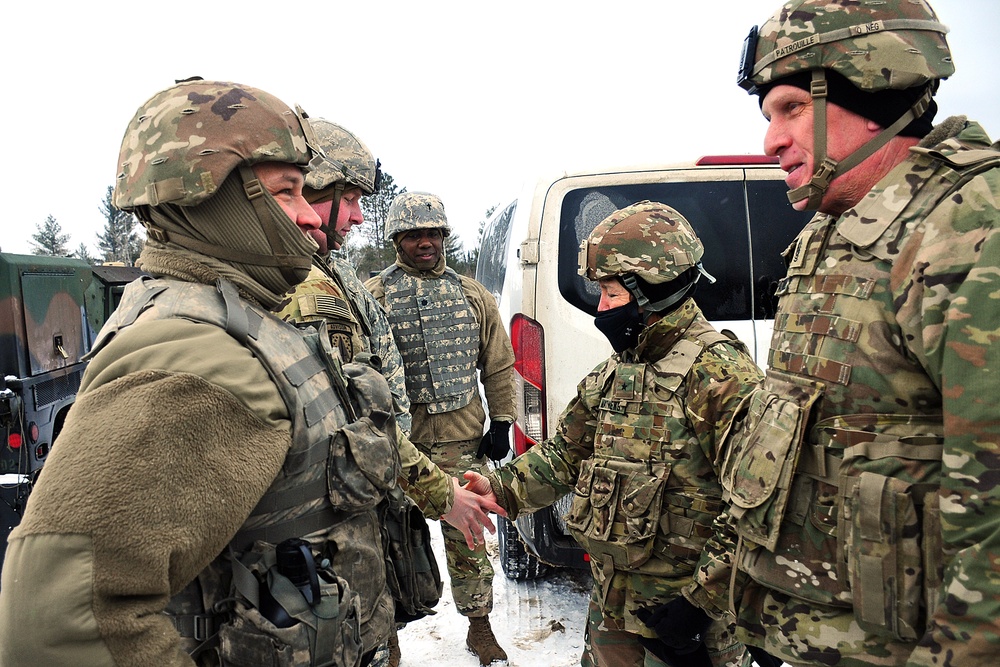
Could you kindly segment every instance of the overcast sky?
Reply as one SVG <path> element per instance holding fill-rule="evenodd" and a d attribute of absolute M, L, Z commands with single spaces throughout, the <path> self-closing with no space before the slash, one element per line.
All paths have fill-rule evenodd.
<path fill-rule="evenodd" d="M 477 225 L 490 205 L 507 203 L 534 175 L 585 167 L 689 161 L 707 153 L 759 153 L 765 125 L 754 100 L 735 85 L 738 55 L 749 26 L 761 23 L 781 5 L 777 0 L 673 0 L 449 2 L 387 0 L 359 3 L 335 0 L 275 3 L 255 1 L 186 3 L 99 1 L 86 3 L 7 2 L 0 52 L 8 86 L 0 112 L 7 150 L 2 169 L 10 193 L 0 245 L 3 251 L 30 253 L 30 236 L 50 213 L 71 236 L 69 248 L 85 243 L 97 254 L 96 234 L 104 228 L 100 205 L 114 179 L 121 138 L 138 105 L 176 80 L 194 75 L 257 86 L 314 115 L 338 122 L 362 137 L 400 187 L 440 194 L 451 221 L 467 248 L 475 242 Z M 1000 135 L 1000 59 L 996 56 L 1000 3 L 995 0 L 933 0 L 940 19 L 948 26 L 957 73 L 941 86 L 939 119 L 959 112 L 981 122 L 995 139 Z"/>

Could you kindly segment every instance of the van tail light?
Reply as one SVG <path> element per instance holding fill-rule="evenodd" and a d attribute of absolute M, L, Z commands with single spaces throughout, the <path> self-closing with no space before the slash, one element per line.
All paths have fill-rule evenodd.
<path fill-rule="evenodd" d="M 544 336 L 542 327 L 539 323 L 521 314 L 515 314 L 511 321 L 511 341 L 515 356 L 514 371 L 519 415 L 513 429 L 515 454 L 520 455 L 532 446 L 542 441 L 547 437 L 545 384 L 544 371 Z"/>

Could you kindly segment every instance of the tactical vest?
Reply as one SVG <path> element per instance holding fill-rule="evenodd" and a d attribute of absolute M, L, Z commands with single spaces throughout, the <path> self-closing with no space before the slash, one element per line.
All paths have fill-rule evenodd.
<path fill-rule="evenodd" d="M 654 363 L 624 363 L 612 357 L 595 381 L 603 387 L 592 457 L 582 462 L 569 514 L 565 518 L 567 527 L 601 571 L 605 597 L 614 571 L 635 572 L 667 578 L 690 577 L 712 532 L 712 524 L 722 508 L 719 481 L 705 479 L 703 472 L 691 469 L 692 450 L 701 451 L 697 439 L 687 426 L 685 381 L 700 355 L 709 347 L 721 343 L 743 345 L 714 330 L 706 321 L 697 318 L 668 354 Z"/>
<path fill-rule="evenodd" d="M 386 310 L 406 371 L 407 393 L 412 403 L 426 404 L 428 414 L 454 411 L 468 405 L 478 389 L 476 371 L 480 343 L 479 324 L 462 288 L 460 277 L 449 267 L 439 279 L 424 279 L 411 275 L 395 264 L 379 275 L 384 285 Z"/>
<path fill-rule="evenodd" d="M 846 217 L 816 216 L 787 250 L 788 274 L 778 287 L 779 303 L 764 387 L 751 396 L 744 428 L 731 440 L 723 472 L 723 482 L 740 537 L 738 566 L 763 586 L 809 602 L 851 609 L 862 629 L 901 641 L 913 641 L 924 634 L 926 620 L 936 605 L 948 554 L 942 552 L 938 495 L 943 446 L 942 399 L 936 385 L 902 343 L 906 335 L 897 319 L 889 272 L 915 227 L 943 200 L 977 174 L 1000 164 L 1000 153 L 987 150 L 967 151 L 948 158 L 936 151 L 918 149 L 887 178 L 910 196 L 904 203 L 886 193 L 871 193 Z M 913 184 L 915 172 L 923 177 L 918 187 Z"/>
<path fill-rule="evenodd" d="M 313 607 L 336 619 L 355 606 L 354 637 L 323 636 L 323 623 L 310 639 L 311 649 L 328 655 L 334 642 L 355 642 L 354 652 L 385 640 L 392 618 L 392 604 L 386 586 L 383 548 L 376 506 L 394 486 L 400 468 L 394 440 L 383 433 L 395 434 L 390 397 L 383 379 L 374 370 L 354 364 L 337 367 L 323 326 L 296 329 L 265 310 L 240 299 L 232 285 L 222 280 L 215 286 L 145 278 L 127 287 L 120 305 L 100 335 L 95 350 L 131 324 L 178 317 L 221 327 L 255 354 L 278 389 L 292 422 L 292 443 L 281 471 L 232 541 L 231 558 L 224 556 L 210 566 L 233 584 L 231 588 L 202 576 L 167 606 L 182 636 L 213 633 L 220 619 L 210 611 L 235 593 L 240 601 L 230 623 L 221 627 L 222 649 L 230 651 L 226 664 L 262 664 L 254 651 L 274 647 L 276 641 L 256 610 L 267 587 L 249 576 L 276 578 L 268 570 L 274 563 L 274 546 L 292 538 L 307 538 L 334 579 L 324 583 L 324 595 L 342 596 L 350 589 L 357 595 Z M 302 618 L 317 621 L 302 604 Z M 200 613 L 191 614 L 192 604 L 203 607 Z M 350 628 L 337 628 L 330 631 L 351 634 Z"/>

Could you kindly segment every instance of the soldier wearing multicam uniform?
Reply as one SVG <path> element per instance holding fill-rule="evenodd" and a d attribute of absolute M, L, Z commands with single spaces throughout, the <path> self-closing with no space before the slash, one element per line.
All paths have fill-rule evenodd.
<path fill-rule="evenodd" d="M 379 359 L 381 371 L 389 385 L 398 407 L 396 418 L 400 431 L 396 434 L 402 466 L 400 485 L 428 518 L 443 518 L 461 531 L 467 541 L 482 539 L 482 524 L 493 527 L 485 512 L 500 509 L 460 487 L 456 479 L 449 476 L 412 445 L 407 436 L 411 423 L 403 363 L 384 311 L 358 278 L 352 265 L 328 253 L 341 248 L 351 227 L 364 223 L 359 199 L 378 190 L 381 168 L 365 144 L 346 128 L 326 120 L 308 118 L 324 160 L 316 161 L 306 178 L 304 195 L 324 223 L 310 234 L 320 247 L 308 277 L 285 298 L 275 311 L 284 320 L 298 323 L 325 320 L 332 347 L 342 361 L 350 361 L 359 353 L 375 354 Z M 397 637 L 394 631 L 390 638 L 388 664 L 393 667 L 399 664 L 400 657 Z"/>
<path fill-rule="evenodd" d="M 317 245 L 306 234 L 321 222 L 302 195 L 306 169 L 314 155 L 310 130 L 299 115 L 265 91 L 232 83 L 191 80 L 161 91 L 140 108 L 125 131 L 114 205 L 139 215 L 149 235 L 138 264 L 153 277 L 129 284 L 117 310 L 100 334 L 79 393 L 19 527 L 10 537 L 0 594 L 0 663 L 59 665 L 254 665 L 365 664 L 373 649 L 387 640 L 394 608 L 386 587 L 377 503 L 395 483 L 399 468 L 391 421 L 392 401 L 385 380 L 370 367 L 336 363 L 322 329 L 295 329 L 269 313 L 285 292 L 307 275 Z M 18 620 L 27 616 L 39 624 L 28 632 Z M 299 590 L 287 575 L 306 573 Z"/>
<path fill-rule="evenodd" d="M 513 351 L 493 296 L 477 281 L 457 274 L 446 265 L 442 241 L 451 231 L 440 199 L 432 194 L 402 193 L 391 203 L 385 236 L 397 246 L 396 263 L 364 284 L 385 308 L 406 368 L 406 381 L 413 419 L 412 442 L 440 467 L 453 475 L 483 468 L 486 455 L 498 460 L 509 451 L 508 432 L 514 417 Z M 484 666 L 507 657 L 493 635 L 488 616 L 492 609 L 492 569 L 482 542 L 471 549 L 456 531 L 442 524 L 452 591 L 457 610 L 471 620 L 466 644 Z M 477 367 L 481 375 L 490 414 L 490 429 L 483 435 L 486 416 L 478 390 Z"/>
<path fill-rule="evenodd" d="M 746 40 L 739 84 L 759 97 L 768 125 L 764 151 L 779 157 L 794 206 L 819 211 L 787 251 L 788 274 L 781 284 L 766 382 L 748 403 L 749 417 L 730 445 L 723 478 L 741 538 L 736 560 L 746 586 L 735 599 L 740 637 L 796 665 L 927 665 L 961 667 L 996 665 L 1000 651 L 1000 429 L 997 418 L 1000 303 L 1000 154 L 979 125 L 955 116 L 932 128 L 938 82 L 954 73 L 943 25 L 923 1 L 845 2 L 798 0 L 788 3 Z"/>
<path fill-rule="evenodd" d="M 659 203 L 641 202 L 615 212 L 598 224 L 581 248 L 580 273 L 600 283 L 602 294 L 595 323 L 608 337 L 617 353 L 594 369 L 578 386 L 578 394 L 561 415 L 554 437 L 490 474 L 489 478 L 499 502 L 512 517 L 548 506 L 570 491 L 575 495 L 565 522 L 590 557 L 594 581 L 582 665 L 749 665 L 749 656 L 734 636 L 733 619 L 728 614 L 729 562 L 724 555 L 735 547 L 719 523 L 723 508 L 717 466 L 719 448 L 736 415 L 736 409 L 762 376 L 743 344 L 715 331 L 691 297 L 700 276 L 703 246 L 688 223 L 676 210 Z"/>

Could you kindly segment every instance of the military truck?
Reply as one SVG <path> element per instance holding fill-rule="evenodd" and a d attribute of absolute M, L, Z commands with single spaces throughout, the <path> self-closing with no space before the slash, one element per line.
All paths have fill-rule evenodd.
<path fill-rule="evenodd" d="M 32 486 L 56 440 L 67 413 L 75 399 L 86 363 L 82 358 L 91 348 L 97 333 L 119 302 L 125 285 L 141 275 L 141 271 L 133 267 L 107 265 L 95 266 L 74 258 L 34 256 L 0 253 L 0 431 L 4 439 L 0 449 L 0 561 L 1 568 L 8 534 L 19 522 Z"/>

